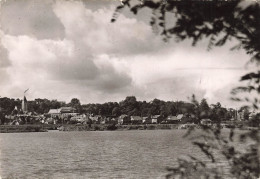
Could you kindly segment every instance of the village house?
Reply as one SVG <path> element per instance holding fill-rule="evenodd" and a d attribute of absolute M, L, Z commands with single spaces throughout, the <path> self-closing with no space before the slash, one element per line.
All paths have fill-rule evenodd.
<path fill-rule="evenodd" d="M 143 119 L 141 118 L 143 117 L 137 116 L 131 116 L 130 119 L 132 124 L 142 124 Z"/>
<path fill-rule="evenodd" d="M 92 121 L 93 124 L 100 124 L 102 119 L 102 116 L 100 115 L 96 115 L 94 116 L 89 116 L 89 117 Z"/>
<path fill-rule="evenodd" d="M 143 124 L 151 124 L 152 122 L 151 117 L 142 117 L 143 120 L 142 121 Z"/>
<path fill-rule="evenodd" d="M 77 116 L 78 114 L 77 112 L 76 114 L 76 109 L 71 107 L 62 107 L 58 109 L 50 109 L 48 113 L 47 114 L 51 116 L 53 118 L 57 117 L 61 118 L 65 119 L 63 118 L 68 118 L 72 116 Z"/>
<path fill-rule="evenodd" d="M 111 115 L 106 115 L 104 118 L 104 124 L 117 124 L 118 122 L 117 118 L 115 117 L 117 116 Z"/>
<path fill-rule="evenodd" d="M 84 114 L 83 115 L 79 115 L 71 117 L 70 120 L 70 121 L 74 121 L 80 123 L 82 123 L 88 120 L 88 116 Z"/>
<path fill-rule="evenodd" d="M 167 123 L 172 124 L 176 124 L 180 122 L 181 120 L 179 116 L 179 118 L 176 116 L 168 116 L 166 120 Z"/>
<path fill-rule="evenodd" d="M 151 122 L 154 124 L 158 124 L 162 122 L 163 120 L 163 116 L 159 115 L 155 115 L 151 117 Z"/>
<path fill-rule="evenodd" d="M 119 116 L 118 120 L 118 124 L 123 125 L 123 124 L 127 124 L 131 123 L 131 121 L 128 115 L 123 115 Z"/>
<path fill-rule="evenodd" d="M 60 109 L 50 109 L 48 113 L 49 114 L 51 118 L 61 117 Z"/>
<path fill-rule="evenodd" d="M 72 107 L 61 107 L 60 109 L 61 117 L 63 118 L 71 116 L 77 116 L 78 114 L 76 111 L 76 109 Z"/>
<path fill-rule="evenodd" d="M 184 117 L 184 114 L 178 114 L 177 116 L 177 120 L 181 121 Z"/>
<path fill-rule="evenodd" d="M 115 115 L 104 115 L 101 120 L 101 124 L 117 124 L 118 122 Z"/>
<path fill-rule="evenodd" d="M 40 117 L 37 113 L 33 112 L 23 111 L 23 109 L 22 108 L 18 109 L 16 105 L 10 115 L 5 115 L 5 119 L 6 119 L 5 123 L 11 125 L 16 125 L 29 124 L 40 123 L 40 120 L 37 119 Z M 27 106 L 26 100 L 24 103 L 24 106 Z"/>
<path fill-rule="evenodd" d="M 44 123 L 47 124 L 56 124 L 57 122 L 57 120 L 51 117 L 49 118 L 47 118 Z"/>
<path fill-rule="evenodd" d="M 118 122 L 117 118 L 114 117 L 110 119 L 109 123 L 112 124 L 117 124 Z"/>
<path fill-rule="evenodd" d="M 102 117 L 100 121 L 100 124 L 104 124 L 108 123 L 108 119 L 106 117 Z"/>
<path fill-rule="evenodd" d="M 177 116 L 178 121 L 179 119 L 179 123 L 183 124 L 190 123 L 194 123 L 195 121 L 194 115 L 193 118 L 191 115 L 187 114 L 180 114 L 178 115 Z"/>

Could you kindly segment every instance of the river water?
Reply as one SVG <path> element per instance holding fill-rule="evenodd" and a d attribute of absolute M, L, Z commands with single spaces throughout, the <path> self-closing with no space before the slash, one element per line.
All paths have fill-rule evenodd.
<path fill-rule="evenodd" d="M 134 131 L 97 131 L 75 132 L 61 132 L 57 131 L 41 133 L 18 133 L 0 134 L 0 175 L 3 179 L 7 177 L 14 178 L 52 178 L 56 179 L 63 178 L 120 178 L 164 178 L 167 173 L 166 168 L 173 165 L 178 157 L 189 154 L 199 154 L 199 149 L 191 145 L 190 141 L 182 137 L 186 131 L 184 130 L 152 130 L 148 131 L 136 130 Z"/>

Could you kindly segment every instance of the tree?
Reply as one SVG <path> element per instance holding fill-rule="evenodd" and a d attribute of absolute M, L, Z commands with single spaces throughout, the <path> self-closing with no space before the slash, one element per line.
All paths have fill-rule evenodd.
<path fill-rule="evenodd" d="M 226 120 L 227 119 L 231 119 L 229 118 L 233 117 L 228 114 L 228 110 L 224 108 L 222 108 L 220 103 L 218 101 L 216 104 L 212 104 L 211 107 L 210 117 L 211 119 L 212 120 L 216 122 L 219 122 L 224 119 Z"/>
<path fill-rule="evenodd" d="M 112 115 L 119 116 L 121 115 L 121 112 L 119 107 L 114 107 L 112 111 Z"/>
<path fill-rule="evenodd" d="M 81 104 L 79 99 L 75 98 L 74 98 L 70 100 L 72 101 L 67 105 L 76 109 L 79 114 L 80 112 L 81 114 L 82 110 Z"/>
<path fill-rule="evenodd" d="M 4 113 L 1 109 L 0 107 L 0 125 L 4 124 L 5 122 L 5 118 Z"/>
<path fill-rule="evenodd" d="M 9 99 L 11 98 L 3 97 L 5 98 L 0 98 L 0 108 L 2 108 L 6 115 L 7 114 L 12 114 L 10 113 L 14 110 L 15 106 L 21 106 L 21 101 L 18 100 L 18 101 L 14 99 Z"/>
<path fill-rule="evenodd" d="M 249 115 L 250 113 L 248 109 L 247 108 L 244 112 L 243 118 L 245 119 L 243 120 L 249 120 Z"/>
<path fill-rule="evenodd" d="M 121 109 L 122 114 L 135 115 L 138 113 L 138 114 L 142 114 L 141 113 L 139 110 L 139 106 L 135 96 L 127 96 L 125 100 L 120 102 L 119 104 Z"/>
<path fill-rule="evenodd" d="M 176 111 L 175 104 L 172 102 L 166 102 L 165 106 L 166 105 L 167 116 L 168 115 L 169 116 L 170 115 L 174 115 L 174 117 L 177 113 L 177 109 Z"/>
<path fill-rule="evenodd" d="M 254 127 L 258 127 L 260 124 L 260 113 L 256 113 L 258 114 L 253 115 L 251 119 L 250 120 L 250 126 Z"/>
<path fill-rule="evenodd" d="M 71 99 L 71 102 L 69 104 L 69 105 L 74 106 L 80 105 L 80 100 L 76 98 Z"/>
<path fill-rule="evenodd" d="M 199 118 L 208 118 L 209 116 L 210 109 L 206 99 L 202 99 L 199 106 L 200 111 L 200 115 Z"/>

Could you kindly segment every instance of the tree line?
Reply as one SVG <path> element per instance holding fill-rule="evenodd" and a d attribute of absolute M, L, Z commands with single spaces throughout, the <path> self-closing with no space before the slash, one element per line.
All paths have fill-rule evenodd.
<path fill-rule="evenodd" d="M 191 102 L 177 101 L 164 101 L 159 99 L 155 99 L 149 102 L 145 101 L 138 101 L 135 96 L 127 96 L 125 99 L 119 102 L 108 102 L 101 104 L 96 103 L 86 104 L 81 104 L 80 99 L 74 98 L 68 103 L 55 100 L 42 99 L 38 98 L 34 100 L 28 102 L 28 111 L 33 112 L 39 114 L 43 114 L 48 113 L 50 109 L 57 109 L 64 106 L 71 107 L 75 108 L 78 113 L 86 113 L 95 115 L 112 116 L 119 116 L 125 114 L 131 116 L 139 116 L 146 117 L 154 115 L 161 115 L 165 117 L 170 116 L 175 116 L 179 114 L 184 114 L 191 117 L 199 119 L 205 118 L 209 118 L 214 121 L 223 120 L 229 120 L 236 116 L 236 110 L 229 108 L 224 107 L 219 103 L 209 105 L 206 99 L 202 99 L 200 102 L 196 101 L 194 95 Z M 17 107 L 18 111 L 22 111 L 21 110 L 22 99 L 14 99 L 5 97 L 0 99 L 0 109 L 2 117 L 5 115 L 9 115 L 13 113 L 15 107 Z M 249 111 L 246 116 L 243 117 L 248 120 Z M 240 111 L 245 109 L 241 107 Z"/>

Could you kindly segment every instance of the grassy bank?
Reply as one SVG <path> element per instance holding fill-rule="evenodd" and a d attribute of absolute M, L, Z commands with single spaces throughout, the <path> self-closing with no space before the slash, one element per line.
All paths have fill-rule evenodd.
<path fill-rule="evenodd" d="M 0 133 L 8 133 L 29 132 L 45 132 L 49 130 L 55 130 L 59 129 L 61 131 L 112 131 L 116 130 L 120 131 L 131 130 L 167 130 L 178 129 L 178 127 L 183 124 L 134 124 L 130 125 L 106 124 L 93 124 L 89 125 L 77 124 L 63 124 L 65 125 L 57 124 L 43 124 L 41 125 L 0 125 Z M 251 128 L 245 126 L 241 128 L 240 129 L 250 130 Z"/>
<path fill-rule="evenodd" d="M 30 132 L 46 132 L 47 130 L 42 127 L 44 126 L 38 125 L 0 125 L 0 133 L 13 133 Z"/>
<path fill-rule="evenodd" d="M 165 130 L 177 129 L 179 125 L 177 124 L 151 124 L 129 125 L 121 125 L 103 124 L 94 124 L 90 125 L 64 125 L 58 129 L 61 131 L 94 131 L 117 130 L 156 130 L 160 130 L 167 129 Z"/>

